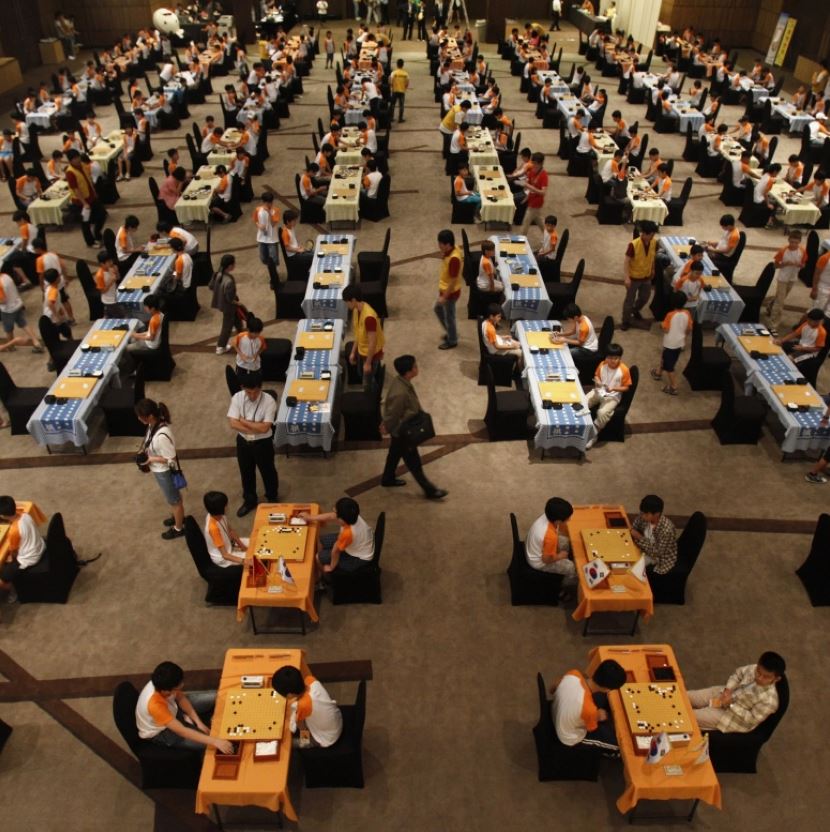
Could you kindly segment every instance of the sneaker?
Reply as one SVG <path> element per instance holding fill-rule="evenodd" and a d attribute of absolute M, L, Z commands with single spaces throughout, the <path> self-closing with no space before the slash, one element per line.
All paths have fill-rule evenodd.
<path fill-rule="evenodd" d="M 161 534 L 161 537 L 166 540 L 171 540 L 180 537 L 184 536 L 185 532 L 183 528 L 182 529 L 178 529 L 173 526 L 166 531 Z"/>
<path fill-rule="evenodd" d="M 126 181 L 130 181 L 131 177 L 130 173 L 125 176 Z"/>
<path fill-rule="evenodd" d="M 644 319 L 642 315 L 639 311 L 635 310 L 632 313 L 632 317 L 636 320 L 640 321 Z"/>
<path fill-rule="evenodd" d="M 458 345 L 458 343 L 452 343 L 445 341 L 440 344 L 438 348 L 441 350 L 446 350 L 456 348 Z"/>
<path fill-rule="evenodd" d="M 426 494 L 427 499 L 436 500 L 442 499 L 448 495 L 448 491 L 440 488 L 437 488 L 432 491 Z"/>
<path fill-rule="evenodd" d="M 171 516 L 172 517 L 168 517 L 163 521 L 163 525 L 166 527 L 173 527 L 175 524 L 175 519 Z"/>
<path fill-rule="evenodd" d="M 651 369 L 650 373 L 652 378 L 656 381 L 662 381 L 662 373 L 659 371 L 655 369 Z"/>
<path fill-rule="evenodd" d="M 828 478 L 821 474 L 810 472 L 805 475 L 805 481 L 816 484 L 824 484 L 828 482 Z"/>
<path fill-rule="evenodd" d="M 40 345 L 36 345 L 32 347 L 32 352 L 38 354 L 42 354 L 44 351 L 44 347 Z"/>
<path fill-rule="evenodd" d="M 677 388 L 674 388 L 667 385 L 662 390 L 663 393 L 674 396 L 678 396 L 678 392 Z"/>
<path fill-rule="evenodd" d="M 237 511 L 237 517 L 243 517 L 256 509 L 256 505 L 252 505 L 243 503 Z"/>
<path fill-rule="evenodd" d="M 592 448 L 593 448 L 596 443 L 596 438 L 592 438 L 586 443 L 585 448 L 586 451 Z"/>
<path fill-rule="evenodd" d="M 228 345 L 224 347 L 216 347 L 215 351 L 216 355 L 220 355 L 225 354 L 231 351 L 231 349 Z"/>

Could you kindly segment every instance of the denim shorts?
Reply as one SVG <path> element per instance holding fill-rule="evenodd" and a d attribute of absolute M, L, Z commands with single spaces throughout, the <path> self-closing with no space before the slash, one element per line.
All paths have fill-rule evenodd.
<path fill-rule="evenodd" d="M 267 265 L 268 261 L 278 264 L 278 258 L 277 243 L 265 243 L 259 242 L 259 254 L 260 260 L 263 265 Z"/>
<path fill-rule="evenodd" d="M 21 308 L 13 312 L 0 312 L 0 319 L 2 319 L 2 328 L 7 334 L 11 335 L 15 327 L 23 328 L 27 326 L 27 321 L 25 315 L 25 308 L 21 306 Z"/>
<path fill-rule="evenodd" d="M 153 472 L 155 478 L 165 498 L 169 505 L 173 506 L 178 505 L 182 498 L 179 491 L 173 483 L 173 471 L 170 469 L 160 472 Z"/>

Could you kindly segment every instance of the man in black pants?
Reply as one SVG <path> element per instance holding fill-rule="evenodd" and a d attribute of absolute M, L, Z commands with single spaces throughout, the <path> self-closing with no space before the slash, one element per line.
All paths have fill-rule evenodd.
<path fill-rule="evenodd" d="M 243 517 L 255 509 L 258 503 L 256 473 L 257 468 L 262 478 L 267 503 L 278 502 L 278 476 L 275 464 L 275 454 L 272 435 L 277 412 L 277 402 L 273 396 L 262 391 L 262 380 L 260 372 L 247 373 L 242 383 L 242 390 L 233 396 L 227 415 L 230 426 L 237 431 L 237 458 L 242 484 L 243 502 L 237 512 L 237 517 Z"/>
<path fill-rule="evenodd" d="M 65 178 L 70 190 L 72 205 L 80 211 L 82 232 L 86 244 L 90 247 L 95 247 L 102 243 L 102 229 L 107 217 L 107 213 L 99 200 L 92 180 L 83 167 L 80 153 L 74 149 L 68 151 L 66 155 L 69 164 L 65 171 Z"/>
<path fill-rule="evenodd" d="M 415 479 L 422 488 L 429 499 L 440 499 L 447 496 L 448 492 L 434 485 L 424 474 L 417 446 L 407 444 L 400 435 L 402 426 L 421 411 L 420 402 L 412 384 L 412 379 L 419 374 L 416 360 L 413 355 L 403 355 L 395 359 L 394 366 L 398 374 L 390 383 L 382 408 L 381 433 L 392 438 L 381 482 L 384 487 L 396 487 L 405 485 L 405 481 L 394 476 L 398 465 L 402 459 Z"/>

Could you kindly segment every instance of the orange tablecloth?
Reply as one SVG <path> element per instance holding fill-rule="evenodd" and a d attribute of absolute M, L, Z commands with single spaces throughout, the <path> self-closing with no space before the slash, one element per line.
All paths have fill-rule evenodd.
<path fill-rule="evenodd" d="M 626 788 L 615 804 L 622 814 L 632 810 L 641 799 L 656 800 L 700 800 L 721 809 L 721 788 L 710 760 L 695 766 L 702 734 L 696 723 L 676 657 L 670 645 L 640 645 L 630 647 L 600 646 L 590 651 L 587 674 L 591 674 L 603 660 L 612 659 L 634 674 L 636 682 L 651 682 L 647 662 L 648 653 L 659 652 L 665 654 L 675 671 L 677 684 L 694 725 L 691 742 L 688 746 L 674 748 L 658 764 L 647 764 L 645 756 L 635 754 L 634 742 L 629 731 L 619 691 L 613 691 L 608 694 L 623 763 Z M 667 764 L 683 767 L 683 774 L 678 776 L 667 775 L 664 768 Z"/>
<path fill-rule="evenodd" d="M 286 818 L 294 822 L 298 820 L 287 789 L 287 781 L 292 748 L 292 739 L 288 719 L 286 719 L 278 760 L 254 761 L 254 742 L 243 742 L 238 776 L 234 779 L 216 779 L 213 775 L 216 750 L 210 747 L 206 750 L 196 796 L 196 813 L 209 814 L 213 804 L 238 806 L 251 805 L 262 807 L 274 812 L 282 811 Z M 265 649 L 255 647 L 248 649 L 232 649 L 227 651 L 217 696 L 211 729 L 211 735 L 218 735 L 228 689 L 240 687 L 242 675 L 265 675 L 266 685 L 270 687 L 270 679 L 276 669 L 287 664 L 300 668 L 303 657 L 303 650 L 274 648 Z"/>
<path fill-rule="evenodd" d="M 247 586 L 251 565 L 245 564 L 238 600 L 237 620 L 242 622 L 248 607 L 289 607 L 298 608 L 306 612 L 312 621 L 318 621 L 318 615 L 314 606 L 314 588 L 316 581 L 316 566 L 315 555 L 317 547 L 318 531 L 318 524 L 309 524 L 304 561 L 290 562 L 288 568 L 295 581 L 294 585 L 283 585 L 274 561 L 268 580 L 269 584 L 284 587 L 281 593 L 269 593 L 267 586 L 259 588 Z M 288 516 L 299 510 L 308 511 L 312 514 L 319 514 L 319 504 L 262 504 L 258 506 L 250 539 L 249 556 L 255 543 L 259 526 L 268 523 L 268 515 L 273 512 L 284 513 Z"/>
<path fill-rule="evenodd" d="M 16 505 L 18 513 L 28 513 L 38 526 L 47 520 L 46 516 L 38 506 L 30 501 L 16 501 Z M 6 534 L 0 544 L 0 566 L 2 566 L 6 559 L 9 551 L 8 534 Z"/>
<path fill-rule="evenodd" d="M 578 588 L 578 604 L 572 616 L 574 620 L 582 620 L 598 612 L 617 612 L 640 611 L 643 620 L 648 620 L 653 614 L 654 609 L 652 592 L 648 583 L 644 583 L 628 573 L 612 573 L 602 586 L 592 589 L 588 587 L 582 568 L 588 561 L 587 553 L 581 535 L 582 529 L 606 528 L 605 513 L 609 511 L 617 512 L 628 518 L 623 506 L 596 506 L 577 506 L 567 524 L 567 534 L 570 540 L 579 583 Z M 615 592 L 610 588 L 616 585 L 628 587 L 625 592 Z"/>

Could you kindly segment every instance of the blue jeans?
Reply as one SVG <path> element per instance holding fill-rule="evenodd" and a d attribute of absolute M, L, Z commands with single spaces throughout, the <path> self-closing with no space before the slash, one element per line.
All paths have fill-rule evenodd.
<path fill-rule="evenodd" d="M 185 693 L 202 721 L 209 724 L 214 708 L 216 697 L 216 691 L 197 691 Z M 180 736 L 169 729 L 165 729 L 159 734 L 152 738 L 152 742 L 165 746 L 197 751 L 204 751 L 206 745 Z M 184 715 L 179 711 L 177 718 L 183 724 L 195 730 L 195 726 L 187 724 L 180 718 Z"/>
<path fill-rule="evenodd" d="M 332 550 L 337 539 L 338 534 L 325 534 L 320 537 L 322 548 L 319 554 L 319 559 L 322 564 L 327 565 L 331 562 Z M 336 569 L 335 571 L 352 572 L 356 571 L 366 562 L 358 558 L 354 557 L 345 552 L 341 552 Z"/>
<path fill-rule="evenodd" d="M 458 342 L 456 319 L 456 299 L 449 299 L 442 304 L 436 302 L 434 309 L 436 316 L 444 329 L 446 333 L 445 341 L 449 344 L 455 346 Z"/>
<path fill-rule="evenodd" d="M 583 740 L 582 744 L 598 747 L 602 751 L 613 754 L 618 748 L 618 743 L 611 711 L 608 700 L 607 694 L 599 692 L 593 692 L 592 697 L 596 706 L 605 710 L 608 715 L 608 719 L 599 723 L 596 730 L 588 732 Z"/>
<path fill-rule="evenodd" d="M 481 205 L 481 197 L 479 193 L 471 193 L 463 199 L 459 201 L 465 204 L 472 204 Z"/>
<path fill-rule="evenodd" d="M 277 244 L 273 243 L 259 243 L 259 254 L 260 260 L 263 265 L 267 265 L 269 261 L 277 265 L 278 263 L 278 255 Z"/>

